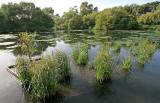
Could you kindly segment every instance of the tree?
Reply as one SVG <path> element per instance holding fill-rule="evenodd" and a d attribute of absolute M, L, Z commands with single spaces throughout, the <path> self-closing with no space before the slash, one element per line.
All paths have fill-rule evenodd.
<path fill-rule="evenodd" d="M 92 29 L 95 25 L 96 17 L 98 14 L 98 12 L 93 12 L 93 13 L 83 16 L 83 25 L 85 29 Z"/>
<path fill-rule="evenodd" d="M 13 3 L 3 4 L 0 9 L 3 13 L 5 20 L 5 24 L 4 22 L 3 27 L 7 27 L 4 30 L 7 32 L 16 32 L 29 31 L 33 32 L 34 31 L 46 31 L 50 30 L 53 26 L 54 24 L 53 20 L 50 13 L 49 15 L 48 12 L 52 13 L 51 12 L 51 8 L 48 8 L 44 9 L 44 12 L 39 8 L 34 5 L 33 3 L 27 2 L 20 2 L 19 4 L 15 3 Z M 2 20 L 2 17 L 1 18 Z"/>
<path fill-rule="evenodd" d="M 135 29 L 137 26 L 138 25 L 135 18 L 133 16 L 129 16 L 129 15 L 125 10 L 117 8 L 112 8 L 114 9 L 107 9 L 101 12 L 96 18 L 96 24 L 94 28 L 94 29 L 105 30 L 112 30 L 116 29 L 114 30 L 130 29 Z"/>
<path fill-rule="evenodd" d="M 93 4 L 89 4 L 88 2 L 82 2 L 81 6 L 80 7 L 80 15 L 83 16 L 91 13 L 95 11 L 98 11 L 98 7 L 93 7 Z"/>

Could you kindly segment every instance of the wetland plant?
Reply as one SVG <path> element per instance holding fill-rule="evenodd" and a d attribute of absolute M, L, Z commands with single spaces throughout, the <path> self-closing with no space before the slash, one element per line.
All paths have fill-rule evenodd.
<path fill-rule="evenodd" d="M 17 72 L 18 78 L 22 84 L 22 87 L 26 89 L 27 90 L 29 90 L 30 83 L 32 78 L 33 73 L 32 72 L 30 69 L 30 67 L 29 60 L 24 57 L 18 57 L 16 60 L 16 65 L 15 66 L 17 70 Z"/>
<path fill-rule="evenodd" d="M 126 44 L 126 47 L 131 47 L 132 43 L 133 42 L 128 40 Z"/>
<path fill-rule="evenodd" d="M 145 64 L 155 51 L 157 47 L 157 44 L 150 41 L 151 40 L 145 39 L 139 39 L 138 42 L 138 44 L 133 46 L 132 48 L 131 46 L 131 51 L 132 55 L 137 56 L 138 56 L 138 63 Z"/>
<path fill-rule="evenodd" d="M 113 46 L 113 50 L 116 51 L 120 51 L 122 44 L 119 42 L 115 43 Z"/>
<path fill-rule="evenodd" d="M 132 66 L 132 58 L 130 56 L 128 57 L 123 61 L 123 66 L 121 67 L 125 70 L 130 70 Z"/>
<path fill-rule="evenodd" d="M 74 59 L 75 59 L 77 64 L 81 65 L 85 65 L 87 63 L 88 59 L 88 45 L 84 44 L 78 44 L 80 45 L 76 45 L 73 50 L 72 55 Z"/>
<path fill-rule="evenodd" d="M 57 51 L 56 55 L 54 57 L 54 61 L 52 61 L 56 64 L 56 68 L 58 68 L 59 80 L 62 80 L 63 81 L 70 78 L 71 74 L 71 71 L 69 58 L 65 53 L 58 51 Z"/>
<path fill-rule="evenodd" d="M 43 59 L 37 62 L 35 62 L 34 66 L 32 68 L 34 72 L 34 74 L 31 81 L 32 88 L 32 92 L 31 92 L 34 98 L 35 97 L 39 99 L 44 99 L 45 97 L 54 96 L 56 94 L 57 90 L 57 85 L 58 81 L 57 76 L 58 78 L 58 74 L 57 70 L 56 65 L 52 59 L 50 58 L 48 58 L 44 59 L 43 57 Z"/>
<path fill-rule="evenodd" d="M 107 48 L 102 48 L 97 55 L 95 59 L 95 64 L 96 74 L 97 80 L 101 83 L 106 80 L 112 79 L 111 78 L 113 72 L 114 66 L 115 68 L 113 61 L 114 63 L 113 58 L 113 56 L 110 51 L 109 47 L 105 47 Z"/>

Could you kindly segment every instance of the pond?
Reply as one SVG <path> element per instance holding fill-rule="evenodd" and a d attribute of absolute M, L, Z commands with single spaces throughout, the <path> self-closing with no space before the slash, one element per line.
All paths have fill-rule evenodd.
<path fill-rule="evenodd" d="M 34 57 L 42 56 L 48 56 L 54 54 L 58 50 L 65 52 L 69 56 L 71 60 L 72 79 L 69 84 L 69 90 L 65 90 L 69 92 L 69 93 L 62 96 L 57 97 L 58 99 L 53 98 L 49 99 L 46 103 L 54 103 L 52 102 L 61 103 L 160 103 L 160 49 L 157 49 L 148 62 L 143 65 L 138 65 L 135 61 L 133 66 L 131 72 L 127 73 L 115 73 L 109 82 L 106 82 L 101 85 L 96 82 L 95 71 L 88 68 L 88 63 L 94 59 L 98 52 L 101 44 L 104 44 L 110 41 L 119 42 L 123 45 L 119 52 L 122 59 L 129 54 L 129 49 L 125 47 L 126 41 L 139 37 L 144 38 L 148 38 L 158 43 L 160 42 L 160 32 L 135 31 L 114 31 L 106 33 L 107 32 L 98 31 L 94 33 L 87 31 L 72 31 L 70 32 L 58 31 L 53 33 L 42 33 L 38 34 L 36 38 L 37 46 L 37 51 Z M 17 34 L 1 34 L 0 37 L 0 99 L 1 103 L 36 103 L 36 101 L 32 101 L 27 97 L 23 91 L 19 82 L 14 76 L 7 72 L 5 68 L 9 65 L 14 65 L 17 55 L 22 55 L 21 51 L 17 44 Z M 88 51 L 88 62 L 86 66 L 78 66 L 74 61 L 72 57 L 72 53 L 73 47 L 78 43 L 84 43 L 89 45 L 90 47 Z"/>

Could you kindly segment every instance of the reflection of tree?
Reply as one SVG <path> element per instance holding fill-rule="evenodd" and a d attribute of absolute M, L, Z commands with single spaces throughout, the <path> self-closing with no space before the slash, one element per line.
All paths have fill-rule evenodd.
<path fill-rule="evenodd" d="M 39 41 L 35 43 L 37 44 L 36 47 L 36 52 L 32 55 L 34 56 L 39 55 L 44 51 L 48 48 L 47 47 L 51 45 L 51 44 L 45 41 Z M 15 56 L 22 55 L 23 55 L 23 52 L 22 52 L 20 47 L 16 47 L 16 49 L 15 47 L 13 51 L 12 51 Z"/>

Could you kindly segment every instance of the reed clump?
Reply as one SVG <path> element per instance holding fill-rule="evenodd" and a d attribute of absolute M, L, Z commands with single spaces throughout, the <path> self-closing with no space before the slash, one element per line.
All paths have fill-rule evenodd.
<path fill-rule="evenodd" d="M 125 70 L 131 70 L 132 64 L 132 59 L 129 55 L 123 62 L 122 68 Z"/>
<path fill-rule="evenodd" d="M 75 46 L 73 50 L 72 55 L 75 60 L 77 64 L 82 65 L 83 65 L 87 64 L 88 60 L 88 45 L 86 44 L 79 44 Z"/>
<path fill-rule="evenodd" d="M 100 50 L 95 59 L 95 64 L 96 74 L 97 80 L 101 83 L 106 80 L 107 80 L 111 79 L 114 68 L 115 67 L 114 63 L 114 59 L 109 47 L 107 46 L 105 47 L 104 47 Z"/>

